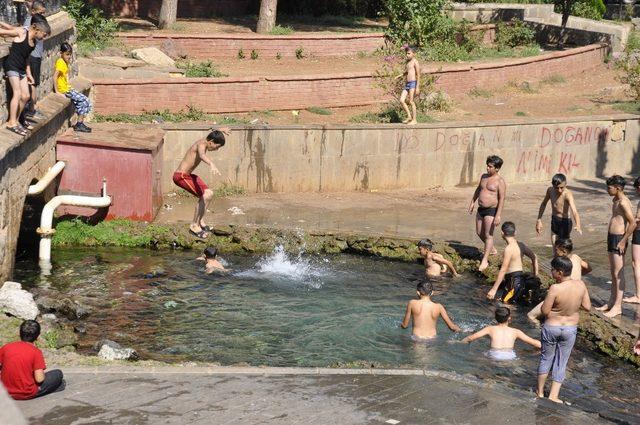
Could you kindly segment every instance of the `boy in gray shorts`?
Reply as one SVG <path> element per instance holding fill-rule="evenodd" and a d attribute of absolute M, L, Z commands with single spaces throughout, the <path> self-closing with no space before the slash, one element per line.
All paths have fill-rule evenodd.
<path fill-rule="evenodd" d="M 544 388 L 549 372 L 551 372 L 552 383 L 549 394 L 549 400 L 559 403 L 563 403 L 558 396 L 566 374 L 567 364 L 576 339 L 580 308 L 589 311 L 591 307 L 588 291 L 583 281 L 571 279 L 573 265 L 570 259 L 563 257 L 556 257 L 551 261 L 552 275 L 556 283 L 550 287 L 541 309 L 545 320 L 541 333 L 542 350 L 538 370 L 537 394 L 539 398 L 544 398 Z"/>

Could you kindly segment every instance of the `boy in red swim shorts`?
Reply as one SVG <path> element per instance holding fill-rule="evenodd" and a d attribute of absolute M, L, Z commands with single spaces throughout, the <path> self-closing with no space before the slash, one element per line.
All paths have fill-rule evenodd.
<path fill-rule="evenodd" d="M 217 130 L 213 130 L 205 137 L 195 142 L 188 150 L 178 168 L 174 173 L 173 178 L 173 182 L 178 186 L 184 189 L 198 198 L 198 203 L 195 209 L 193 221 L 190 225 L 190 233 L 200 238 L 205 239 L 211 229 L 204 223 L 203 218 L 209 203 L 213 197 L 213 193 L 199 176 L 192 174 L 193 170 L 202 162 L 208 165 L 214 175 L 220 175 L 219 171 L 212 161 L 206 155 L 206 151 L 215 151 L 225 145 L 225 135 L 230 135 L 230 129 L 225 127 Z"/>

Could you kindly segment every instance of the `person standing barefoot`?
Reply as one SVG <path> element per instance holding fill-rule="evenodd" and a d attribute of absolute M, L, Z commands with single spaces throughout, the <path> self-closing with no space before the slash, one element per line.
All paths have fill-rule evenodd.
<path fill-rule="evenodd" d="M 488 266 L 488 256 L 498 253 L 494 246 L 494 240 L 493 236 L 495 228 L 501 221 L 501 214 L 504 204 L 506 192 L 506 184 L 503 178 L 498 174 L 500 169 L 503 164 L 503 160 L 495 154 L 487 158 L 486 162 L 487 168 L 487 172 L 480 177 L 480 181 L 472 199 L 469 205 L 469 214 L 473 213 L 476 200 L 478 201 L 478 207 L 476 217 L 476 232 L 478 236 L 484 243 L 484 252 L 482 260 L 479 267 L 479 271 L 485 270 Z"/>
<path fill-rule="evenodd" d="M 632 249 L 632 260 L 636 290 L 635 296 L 623 298 L 623 302 L 638 304 L 640 304 L 640 228 L 638 227 L 640 224 L 640 201 L 637 207 L 635 222 L 630 223 L 630 227 L 633 226 Z M 633 185 L 637 194 L 640 195 L 640 177 L 635 179 L 635 180 Z"/>

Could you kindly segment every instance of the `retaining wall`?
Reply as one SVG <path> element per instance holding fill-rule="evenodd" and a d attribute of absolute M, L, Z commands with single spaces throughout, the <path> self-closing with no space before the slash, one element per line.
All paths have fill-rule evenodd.
<path fill-rule="evenodd" d="M 167 109 L 176 112 L 186 109 L 189 104 L 209 113 L 242 112 L 267 109 L 274 110 L 301 109 L 313 106 L 328 107 L 340 107 L 373 104 L 389 100 L 375 85 L 373 73 L 367 72 L 331 75 L 279 76 L 259 78 L 173 78 L 138 80 L 110 79 L 93 79 L 93 94 L 96 112 L 102 114 L 126 113 L 135 114 L 160 109 Z M 432 65 L 423 67 L 423 72 L 438 75 L 437 87 L 452 96 L 466 95 L 472 87 L 495 88 L 503 86 L 510 80 L 537 79 L 556 74 L 570 76 L 600 67 L 608 50 L 605 45 L 591 45 L 564 51 L 554 52 L 528 58 L 508 59 L 487 63 L 477 63 Z"/>
<path fill-rule="evenodd" d="M 500 155 L 505 161 L 501 173 L 507 181 L 548 181 L 554 173 L 563 172 L 571 179 L 579 179 L 640 172 L 639 140 L 640 134 L 639 117 L 632 115 L 619 115 L 612 117 L 587 117 L 558 120 L 515 120 L 475 123 L 471 122 L 421 125 L 412 128 L 400 125 L 240 127 L 235 129 L 224 147 L 210 155 L 221 172 L 221 177 L 213 177 L 204 165 L 194 171 L 214 186 L 230 181 L 245 188 L 250 192 L 285 192 L 411 189 L 474 184 L 486 168 L 485 159 L 490 154 Z M 176 190 L 170 178 L 190 145 L 197 139 L 206 135 L 209 126 L 193 124 L 164 125 L 166 131 L 164 149 L 163 192 Z"/>

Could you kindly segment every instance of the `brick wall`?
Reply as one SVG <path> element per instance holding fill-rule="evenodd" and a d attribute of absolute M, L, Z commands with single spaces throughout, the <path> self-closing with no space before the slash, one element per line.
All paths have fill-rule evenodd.
<path fill-rule="evenodd" d="M 178 3 L 178 18 L 209 18 L 215 16 L 227 16 L 242 15 L 246 13 L 252 0 L 180 0 Z M 90 3 L 102 9 L 108 14 L 112 16 L 128 17 L 157 18 L 161 5 L 161 0 L 89 0 Z"/>
<path fill-rule="evenodd" d="M 137 114 L 147 111 L 167 109 L 178 112 L 191 105 L 210 113 L 226 113 L 270 109 L 277 110 L 300 109 L 312 106 L 337 107 L 374 104 L 385 100 L 374 84 L 372 73 L 351 73 L 336 75 L 287 76 L 260 78 L 201 78 L 138 80 L 97 79 L 93 81 L 93 94 L 95 101 L 95 112 L 102 114 L 124 113 Z M 493 88 L 502 87 L 510 80 L 540 79 L 553 74 L 568 76 L 596 68 L 602 64 L 607 51 L 606 45 L 591 45 L 565 51 L 549 53 L 535 57 L 504 60 L 487 63 L 423 67 L 425 72 L 439 74 L 438 87 L 452 96 L 465 95 L 473 87 Z"/>

